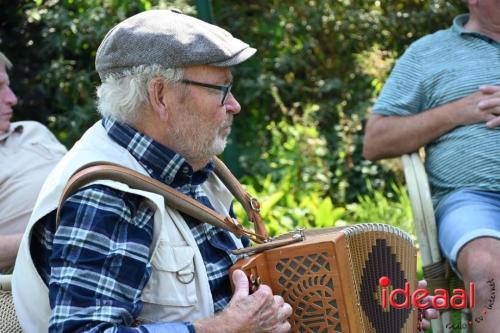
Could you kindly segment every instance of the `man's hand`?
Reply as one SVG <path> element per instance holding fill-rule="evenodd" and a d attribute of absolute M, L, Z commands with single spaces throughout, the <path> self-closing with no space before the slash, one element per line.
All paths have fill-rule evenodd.
<path fill-rule="evenodd" d="M 232 276 L 235 289 L 232 299 L 228 307 L 224 311 L 228 318 L 237 325 L 233 332 L 257 332 L 282 333 L 289 332 L 291 327 L 287 320 L 292 313 L 292 309 L 290 305 L 284 302 L 283 298 L 277 295 L 273 296 L 271 289 L 266 285 L 261 285 L 254 294 L 249 295 L 249 284 L 248 279 L 242 271 L 236 270 Z"/>
<path fill-rule="evenodd" d="M 485 125 L 490 128 L 494 128 L 500 125 L 500 86 L 482 86 L 480 89 L 481 92 L 488 97 L 478 103 L 479 109 L 484 112 L 495 117 L 491 119 Z"/>
<path fill-rule="evenodd" d="M 422 329 L 426 329 L 430 328 L 430 321 L 431 319 L 435 319 L 439 317 L 439 312 L 438 310 L 431 307 L 424 310 L 423 312 Z M 422 280 L 418 282 L 418 286 L 419 290 L 420 288 L 425 289 L 428 283 L 424 280 Z M 432 303 L 433 296 L 427 296 L 423 301 L 423 303 L 428 302 L 429 304 L 433 304 Z"/>
<path fill-rule="evenodd" d="M 231 301 L 226 309 L 220 314 L 211 320 L 198 321 L 194 323 L 197 332 L 202 333 L 222 332 L 226 333 L 284 333 L 289 332 L 291 328 L 288 319 L 292 313 L 292 309 L 290 305 L 284 302 L 283 297 L 276 295 L 273 296 L 271 289 L 266 285 L 260 285 L 256 292 L 249 296 L 249 281 L 245 274 L 240 270 L 236 270 L 232 277 L 235 288 Z"/>
<path fill-rule="evenodd" d="M 463 125 L 484 122 L 486 122 L 486 126 L 493 128 L 500 125 L 500 86 L 482 86 L 479 91 L 468 96 L 459 101 L 462 105 L 462 108 L 458 107 L 456 116 L 459 123 Z"/>

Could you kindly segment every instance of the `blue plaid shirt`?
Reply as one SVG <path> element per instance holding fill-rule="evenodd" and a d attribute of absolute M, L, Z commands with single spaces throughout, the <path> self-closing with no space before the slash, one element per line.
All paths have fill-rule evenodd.
<path fill-rule="evenodd" d="M 153 236 L 153 218 L 154 212 L 142 197 L 130 193 L 126 193 L 101 185 L 91 185 L 81 189 L 66 200 L 61 209 L 60 227 L 54 231 L 55 212 L 50 213 L 36 225 L 31 245 L 31 251 L 36 267 L 44 281 L 49 287 L 49 297 L 52 310 L 48 332 L 156 332 L 195 333 L 192 323 L 160 323 L 132 327 L 143 306 L 140 298 L 142 290 L 148 281 L 152 270 L 148 255 Z M 212 205 L 200 186 L 214 169 L 213 161 L 203 169 L 195 172 L 184 158 L 128 126 L 105 118 L 102 122 L 110 138 L 128 150 L 147 171 L 151 177 L 171 186 L 213 209 Z M 231 293 L 227 269 L 238 259 L 228 252 L 236 247 L 232 239 L 227 232 L 183 214 L 195 238 L 206 266 L 215 312 L 222 310 L 230 300 Z M 246 238 L 243 245 L 248 246 Z"/>

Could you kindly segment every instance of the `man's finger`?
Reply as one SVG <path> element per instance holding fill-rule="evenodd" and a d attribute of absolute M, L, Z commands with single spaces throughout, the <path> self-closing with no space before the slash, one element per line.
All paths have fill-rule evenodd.
<path fill-rule="evenodd" d="M 289 318 L 293 313 L 293 309 L 290 304 L 286 303 L 283 306 L 283 311 L 285 314 L 286 318 Z"/>
<path fill-rule="evenodd" d="M 282 323 L 277 331 L 279 333 L 287 333 L 291 331 L 291 325 L 287 321 L 283 323 Z"/>
<path fill-rule="evenodd" d="M 496 97 L 494 98 L 490 98 L 482 101 L 478 103 L 478 108 L 482 110 L 486 110 L 500 106 L 500 97 Z"/>
<path fill-rule="evenodd" d="M 424 329 L 429 329 L 430 327 L 431 326 L 429 321 L 425 319 L 423 319 L 421 324 L 423 329 L 426 330 Z"/>
<path fill-rule="evenodd" d="M 495 93 L 500 91 L 500 86 L 496 85 L 485 85 L 480 87 L 480 90 L 482 93 L 489 94 Z"/>
<path fill-rule="evenodd" d="M 491 120 L 489 120 L 486 124 L 487 127 L 490 128 L 495 128 L 499 126 L 500 126 L 500 116 L 498 117 L 496 117 Z"/>
<path fill-rule="evenodd" d="M 418 289 L 425 289 L 427 287 L 427 283 L 426 280 L 421 280 L 419 281 L 418 282 Z"/>
<path fill-rule="evenodd" d="M 427 319 L 435 319 L 439 317 L 439 311 L 433 308 L 429 308 L 429 309 L 424 310 L 424 317 Z"/>
<path fill-rule="evenodd" d="M 285 303 L 283 297 L 279 295 L 275 295 L 273 296 L 274 298 L 274 303 L 278 306 L 276 307 L 280 307 L 284 305 Z"/>
<path fill-rule="evenodd" d="M 237 296 L 241 296 L 240 297 L 249 295 L 249 282 L 247 277 L 243 271 L 239 270 L 235 270 L 232 275 L 232 280 L 234 285 L 234 289 L 233 298 Z"/>

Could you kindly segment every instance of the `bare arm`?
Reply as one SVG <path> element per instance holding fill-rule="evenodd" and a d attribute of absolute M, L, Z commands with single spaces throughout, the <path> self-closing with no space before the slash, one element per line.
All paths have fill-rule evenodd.
<path fill-rule="evenodd" d="M 0 235 L 0 270 L 13 266 L 14 264 L 21 240 L 23 234 L 19 234 L 7 235 Z"/>
<path fill-rule="evenodd" d="M 273 296 L 270 288 L 265 285 L 261 285 L 257 291 L 249 296 L 249 287 L 247 278 L 242 271 L 235 271 L 233 275 L 233 279 L 235 286 L 235 291 L 228 307 L 218 315 L 210 319 L 195 321 L 194 325 L 197 333 L 285 333 L 290 331 L 291 327 L 287 320 L 292 312 L 291 306 L 285 302 L 281 296 Z"/>
<path fill-rule="evenodd" d="M 500 86 L 484 86 L 480 91 L 458 100 L 411 116 L 387 116 L 373 115 L 367 122 L 364 140 L 363 154 L 366 159 L 373 160 L 398 156 L 415 151 L 419 148 L 429 143 L 458 126 L 462 125 L 485 122 L 487 127 L 495 127 L 500 125 Z"/>

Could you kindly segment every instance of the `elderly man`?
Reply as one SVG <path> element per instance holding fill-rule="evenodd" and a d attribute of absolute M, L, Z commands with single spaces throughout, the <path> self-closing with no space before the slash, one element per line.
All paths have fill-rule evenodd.
<path fill-rule="evenodd" d="M 9 122 L 13 114 L 13 108 L 17 102 L 17 97 L 11 89 L 7 70 L 11 68 L 12 64 L 6 56 L 0 51 L 0 202 L 0 272 L 7 272 L 11 270 L 15 260 L 22 234 L 28 222 L 39 191 L 47 176 L 64 154 L 66 150 L 46 127 L 39 123 L 32 121 Z"/>
<path fill-rule="evenodd" d="M 445 256 L 463 278 L 467 286 L 471 280 L 475 282 L 476 296 L 475 319 L 481 316 L 485 319 L 475 325 L 475 332 L 497 332 L 500 326 L 500 307 L 496 305 L 484 316 L 484 310 L 492 295 L 491 279 L 500 285 L 500 267 L 496 257 L 500 250 L 500 116 L 500 2 L 496 0 L 468 0 L 469 13 L 456 17 L 450 29 L 436 32 L 413 43 L 398 61 L 373 109 L 374 115 L 367 121 L 364 151 L 365 157 L 372 160 L 396 156 L 414 151 L 425 145 L 427 149 L 426 164 L 435 203 L 440 245 Z"/>
<path fill-rule="evenodd" d="M 240 112 L 240 106 L 231 92 L 233 79 L 230 68 L 250 58 L 256 51 L 222 29 L 176 11 L 154 10 L 138 14 L 118 24 L 106 35 L 96 54 L 96 68 L 103 84 L 97 89 L 99 111 L 104 118 L 88 130 L 56 168 L 44 185 L 21 247 L 14 272 L 13 291 L 17 314 L 25 332 L 252 332 L 287 332 L 290 328 L 287 318 L 291 315 L 291 307 L 264 285 L 250 296 L 247 278 L 240 270 L 232 276 L 236 291 L 231 295 L 228 271 L 237 258 L 229 251 L 248 245 L 227 232 L 172 209 L 156 194 L 131 188 L 120 182 L 99 181 L 79 190 L 62 204 L 59 227 L 55 228 L 55 211 L 64 186 L 71 174 L 82 165 L 96 161 L 109 161 L 130 168 L 170 186 L 226 216 L 232 213 L 230 193 L 214 174 L 213 156 L 223 152 L 234 116 Z"/>

